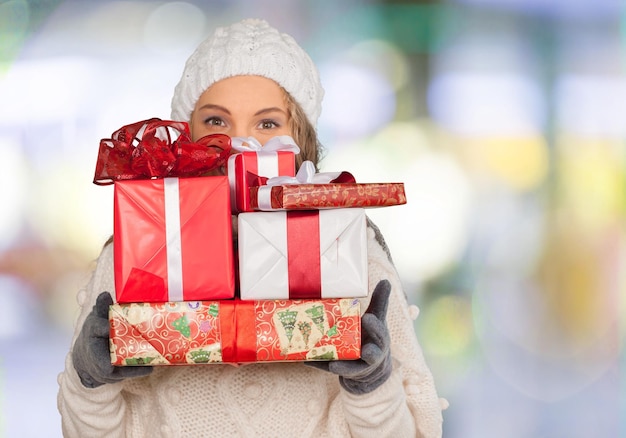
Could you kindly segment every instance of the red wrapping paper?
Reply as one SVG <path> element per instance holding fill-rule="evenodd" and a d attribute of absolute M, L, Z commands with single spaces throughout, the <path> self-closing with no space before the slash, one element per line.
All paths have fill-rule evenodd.
<path fill-rule="evenodd" d="M 253 210 L 264 210 L 259 203 L 259 189 L 266 190 L 271 190 L 270 196 L 271 210 L 305 210 L 309 209 L 385 207 L 406 204 L 406 198 L 403 183 L 329 183 L 327 184 L 299 184 L 279 185 L 270 187 L 254 186 L 249 188 L 249 207 Z"/>
<path fill-rule="evenodd" d="M 290 151 L 279 151 L 269 152 L 259 151 L 257 152 L 243 152 L 230 156 L 228 164 L 228 174 L 230 179 L 231 189 L 231 200 L 233 213 L 252 211 L 250 204 L 250 184 L 257 175 L 264 177 L 285 176 L 295 176 L 295 154 Z M 271 174 L 265 171 L 259 170 L 259 160 L 270 160 L 276 162 L 274 167 L 277 169 L 277 173 Z"/>
<path fill-rule="evenodd" d="M 355 299 L 330 299 L 326 300 L 271 300 L 249 301 L 232 300 L 166 303 L 145 303 L 113 304 L 109 313 L 111 364 L 121 366 L 150 365 L 177 365 L 225 363 L 272 362 L 358 359 L 360 355 L 361 335 L 359 301 Z"/>
<path fill-rule="evenodd" d="M 232 224 L 230 212 L 230 194 L 228 180 L 225 176 L 118 181 L 114 185 L 114 268 L 116 299 L 119 303 L 180 301 L 233 298 L 235 289 L 234 258 L 232 239 Z M 179 197 L 177 205 L 166 201 L 166 184 L 177 182 L 178 188 L 174 194 Z"/>

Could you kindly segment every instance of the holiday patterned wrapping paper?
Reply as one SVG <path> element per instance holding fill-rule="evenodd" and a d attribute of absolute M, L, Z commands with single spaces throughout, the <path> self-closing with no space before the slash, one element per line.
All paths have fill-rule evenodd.
<path fill-rule="evenodd" d="M 230 210 L 230 191 L 227 176 L 208 176 L 202 177 L 116 181 L 114 187 L 114 269 L 116 301 L 121 303 L 207 300 L 233 298 L 235 289 L 234 251 L 232 240 L 232 222 Z"/>
<path fill-rule="evenodd" d="M 360 310 L 358 298 L 313 300 L 268 300 L 250 301 L 230 300 L 187 302 L 113 304 L 109 310 L 111 364 L 121 366 L 162 365 L 180 365 L 226 363 L 344 360 L 358 359 L 360 355 L 361 339 Z"/>
<path fill-rule="evenodd" d="M 250 206 L 254 210 L 296 210 L 359 207 L 363 208 L 370 207 L 385 207 L 406 204 L 406 198 L 403 183 L 331 183 L 327 184 L 300 184 L 250 187 Z"/>
<path fill-rule="evenodd" d="M 363 297 L 368 294 L 367 244 L 367 222 L 365 212 L 362 208 L 240 213 L 238 218 L 239 290 L 241 298 L 245 300 L 277 299 L 309 299 Z"/>

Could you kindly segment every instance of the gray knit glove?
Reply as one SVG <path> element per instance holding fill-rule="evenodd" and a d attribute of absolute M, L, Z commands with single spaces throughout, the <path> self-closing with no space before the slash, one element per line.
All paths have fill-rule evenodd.
<path fill-rule="evenodd" d="M 388 280 L 380 280 L 373 292 L 371 302 L 361 321 L 362 333 L 361 358 L 357 360 L 342 360 L 322 362 L 305 362 L 305 365 L 331 372 L 338 375 L 341 386 L 351 394 L 365 394 L 371 392 L 388 380 L 392 370 L 392 364 L 390 350 L 390 336 L 385 322 L 391 286 Z"/>
<path fill-rule="evenodd" d="M 107 292 L 102 292 L 97 298 L 96 303 L 91 312 L 87 317 L 73 347 L 72 360 L 78 375 L 83 385 L 88 388 L 95 388 L 106 383 L 115 383 L 127 378 L 138 377 L 148 375 L 152 370 L 151 366 L 125 367 L 112 366 L 109 345 L 109 324 L 108 313 L 109 307 L 113 302 L 111 295 Z"/>

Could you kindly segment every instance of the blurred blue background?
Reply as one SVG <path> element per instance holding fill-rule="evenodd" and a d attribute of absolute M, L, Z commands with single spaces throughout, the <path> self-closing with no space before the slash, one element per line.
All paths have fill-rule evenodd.
<path fill-rule="evenodd" d="M 411 301 L 422 309 L 415 327 L 440 393 L 451 404 L 444 414 L 445 438 L 554 438 L 626 436 L 623 373 L 625 238 L 626 80 L 624 73 L 626 26 L 622 2 L 615 0 L 302 1 L 250 0 L 201 2 L 13 0 L 0 2 L 0 371 L 0 437 L 62 436 L 56 404 L 57 379 L 68 349 L 77 308 L 75 298 L 112 227 L 112 189 L 91 184 L 99 141 L 121 126 L 150 117 L 169 119 L 169 102 L 187 56 L 214 27 L 248 17 L 261 17 L 295 37 L 319 65 L 326 94 L 319 132 L 328 153 L 321 166 L 324 171 L 349 170 L 362 182 L 405 182 L 408 200 L 405 206 L 369 211 L 386 236 Z"/>

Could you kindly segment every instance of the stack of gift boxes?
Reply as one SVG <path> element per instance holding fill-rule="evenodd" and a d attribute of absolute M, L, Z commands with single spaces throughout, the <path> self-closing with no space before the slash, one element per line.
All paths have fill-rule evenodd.
<path fill-rule="evenodd" d="M 360 358 L 360 299 L 368 294 L 366 220 L 364 208 L 405 204 L 403 183 L 357 184 L 349 173 L 316 173 L 314 163 L 304 162 L 296 175 L 295 160 L 299 150 L 290 137 L 275 137 L 261 147 L 256 140 L 213 135 L 191 143 L 187 124 L 152 119 L 123 127 L 101 142 L 94 181 L 98 184 L 114 183 L 114 251 L 115 303 L 109 308 L 111 361 L 115 365 L 166 365 L 355 359 Z M 206 176 L 219 167 L 227 168 L 228 176 Z M 236 242 L 233 238 L 233 217 L 237 223 Z"/>

